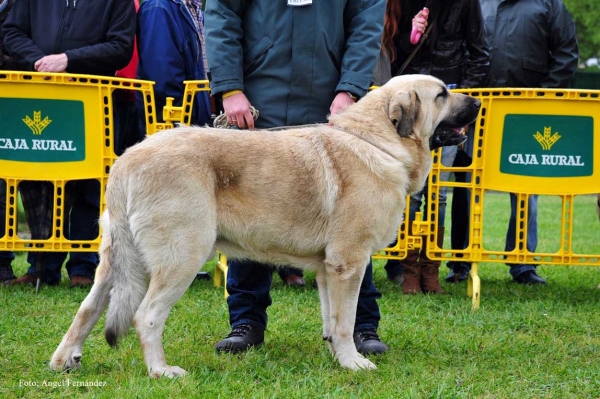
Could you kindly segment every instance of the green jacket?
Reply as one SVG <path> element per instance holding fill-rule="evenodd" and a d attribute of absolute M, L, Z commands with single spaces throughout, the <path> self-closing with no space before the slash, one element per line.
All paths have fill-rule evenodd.
<path fill-rule="evenodd" d="M 286 0 L 209 0 L 206 5 L 205 24 L 207 57 L 213 94 L 217 95 L 235 89 L 241 89 L 260 113 L 256 127 L 267 127 L 324 122 L 337 91 L 348 91 L 359 97 L 365 95 L 370 84 L 380 48 L 385 6 L 385 0 L 314 0 L 313 4 L 304 6 L 288 6 Z"/>

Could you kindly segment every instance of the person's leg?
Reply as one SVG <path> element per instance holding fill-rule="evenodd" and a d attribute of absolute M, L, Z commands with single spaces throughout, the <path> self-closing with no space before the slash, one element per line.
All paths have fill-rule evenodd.
<path fill-rule="evenodd" d="M 376 288 L 373 281 L 373 274 L 372 261 L 370 260 L 367 266 L 360 288 L 357 306 L 354 333 L 354 339 L 358 352 L 364 355 L 382 353 L 390 349 L 389 347 L 381 341 L 377 333 L 379 322 L 381 317 L 377 301 L 382 295 Z"/>
<path fill-rule="evenodd" d="M 0 282 L 16 279 L 11 264 L 14 259 L 14 253 L 11 251 L 0 251 Z M 4 237 L 6 233 L 5 225 L 6 223 L 6 196 L 7 194 L 6 189 L 7 185 L 5 180 L 0 179 L 0 237 Z"/>
<path fill-rule="evenodd" d="M 100 183 L 94 179 L 69 182 L 66 190 L 68 195 L 72 196 L 73 204 L 70 215 L 70 227 L 67 237 L 71 240 L 92 240 L 98 237 L 99 231 L 98 221 L 100 216 L 99 206 L 100 196 Z M 91 283 L 87 279 L 93 281 L 95 273 L 99 260 L 97 252 L 71 252 L 69 260 L 66 267 L 70 278 L 73 280 L 74 276 L 80 276 L 86 278 L 86 283 Z"/>
<path fill-rule="evenodd" d="M 403 259 L 404 260 L 389 259 L 384 267 L 388 280 L 395 282 L 398 285 L 404 285 L 404 268 L 405 264 L 412 265 L 418 260 L 418 250 L 412 250 L 407 254 L 407 258 Z M 422 203 L 422 199 L 426 192 L 426 187 L 423 190 L 410 196 L 409 209 L 409 221 L 404 221 L 407 227 L 406 234 L 409 234 L 411 230 L 411 222 L 414 220 L 416 212 L 420 211 Z M 396 245 L 395 241 L 392 245 Z"/>
<path fill-rule="evenodd" d="M 20 193 L 31 234 L 33 239 L 45 239 L 49 238 L 45 231 L 51 231 L 52 219 L 52 213 L 51 204 L 53 203 L 54 187 L 51 182 L 43 181 L 22 181 L 19 186 Z M 18 279 L 7 282 L 9 284 L 26 284 L 35 283 L 37 274 L 36 269 L 36 259 L 42 262 L 42 266 L 44 270 L 43 275 L 40 277 L 42 282 L 49 285 L 58 285 L 61 280 L 61 267 L 66 257 L 66 253 L 53 252 L 29 252 L 27 259 L 30 266 L 26 274 Z M 66 219 L 65 228 L 69 227 Z"/>
<path fill-rule="evenodd" d="M 529 197 L 527 205 L 528 209 L 527 230 L 527 241 L 526 245 L 529 252 L 535 252 L 537 245 L 537 213 L 538 195 L 533 195 Z M 514 280 L 521 283 L 528 284 L 545 283 L 545 281 L 538 276 L 536 272 L 536 266 L 531 264 L 507 264 L 510 268 L 510 273 Z M 505 251 L 511 251 L 515 249 L 516 243 L 517 195 L 510 193 L 511 211 L 508 229 L 506 239 Z"/>
<path fill-rule="evenodd" d="M 217 343 L 215 347 L 217 351 L 234 352 L 242 351 L 262 344 L 264 340 L 264 332 L 268 321 L 266 309 L 273 303 L 269 292 L 272 280 L 273 267 L 248 260 L 230 260 L 228 266 L 226 287 L 229 294 L 227 300 L 229 311 L 229 319 L 232 331 L 225 339 Z"/>

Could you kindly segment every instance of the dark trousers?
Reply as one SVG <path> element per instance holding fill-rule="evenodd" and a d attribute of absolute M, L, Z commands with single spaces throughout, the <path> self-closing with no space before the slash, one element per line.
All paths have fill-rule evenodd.
<path fill-rule="evenodd" d="M 228 266 L 227 281 L 227 288 L 229 295 L 227 299 L 230 317 L 230 323 L 232 327 L 242 324 L 249 324 L 266 330 L 268 319 L 266 309 L 273 303 L 269 293 L 272 280 L 273 267 L 271 266 L 247 260 L 240 261 L 231 259 Z M 358 301 L 355 325 L 355 331 L 361 331 L 371 329 L 377 329 L 380 318 L 379 308 L 376 301 L 382 296 L 374 285 L 372 275 L 372 263 L 369 261 L 360 289 Z"/>
<path fill-rule="evenodd" d="M 6 190 L 7 188 L 6 181 L 0 178 L 0 237 L 3 237 L 6 233 L 5 229 L 6 215 Z M 0 251 L 0 263 L 6 263 L 10 264 L 14 258 L 14 253 L 11 251 Z"/>
<path fill-rule="evenodd" d="M 66 198 L 63 233 L 66 238 L 72 240 L 92 240 L 98 237 L 99 231 L 98 221 L 99 217 L 100 185 L 99 181 L 91 179 L 87 180 L 71 181 L 65 185 L 65 198 Z M 32 232 L 32 238 L 49 238 L 47 237 L 33 237 L 33 226 L 52 223 L 52 219 L 48 217 L 48 213 L 42 211 L 38 212 L 31 212 L 32 209 L 40 209 L 39 197 L 42 190 L 53 190 L 52 184 L 48 182 L 36 182 L 28 181 L 22 183 L 20 188 L 24 206 L 29 216 L 28 223 Z M 71 252 L 69 261 L 66 265 L 69 276 L 79 275 L 94 279 L 95 271 L 99 261 L 98 254 L 94 252 Z M 61 268 L 67 256 L 67 252 L 46 252 L 36 256 L 42 256 L 45 269 L 42 281 L 48 285 L 57 285 L 61 279 Z M 28 255 L 29 268 L 27 273 L 36 275 L 35 266 L 35 255 L 31 251 Z"/>

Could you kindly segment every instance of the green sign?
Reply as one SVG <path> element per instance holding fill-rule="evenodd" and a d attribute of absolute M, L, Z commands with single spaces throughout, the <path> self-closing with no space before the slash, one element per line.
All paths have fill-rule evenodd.
<path fill-rule="evenodd" d="M 587 116 L 530 115 L 516 114 L 505 115 L 501 154 L 500 169 L 502 173 L 525 176 L 552 177 L 576 177 L 589 176 L 593 175 L 594 122 L 592 117 Z"/>
<path fill-rule="evenodd" d="M 85 142 L 84 109 L 83 102 L 71 100 L 54 100 L 11 98 L 0 98 L 0 159 L 5 160 L 29 162 L 68 162 L 85 160 Z"/>

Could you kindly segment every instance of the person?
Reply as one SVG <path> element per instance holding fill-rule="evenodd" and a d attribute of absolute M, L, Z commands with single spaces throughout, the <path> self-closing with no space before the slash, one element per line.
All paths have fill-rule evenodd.
<path fill-rule="evenodd" d="M 16 1 L 3 27 L 5 44 L 11 55 L 17 59 L 21 69 L 28 71 L 58 73 L 62 72 L 108 76 L 114 77 L 117 70 L 125 67 L 132 57 L 136 22 L 134 2 L 130 1 L 99 0 L 94 2 L 71 0 L 31 0 L 29 1 Z M 67 182 L 65 189 L 65 215 L 64 236 L 73 240 L 90 240 L 98 237 L 98 227 L 100 192 L 99 180 L 78 180 Z M 40 231 L 52 223 L 51 215 L 39 211 L 45 198 L 52 198 L 54 190 L 51 182 L 23 181 L 19 187 L 33 239 L 44 239 L 48 237 L 35 236 L 34 231 Z M 97 254 L 92 252 L 71 252 L 66 266 L 71 282 L 71 287 L 92 285 L 98 260 Z M 55 285 L 60 284 L 62 264 L 68 255 L 63 252 L 50 252 L 44 254 L 45 272 L 41 279 L 44 284 Z M 33 284 L 37 280 L 34 255 L 30 252 L 28 258 L 30 267 L 25 275 L 20 278 L 6 281 L 5 284 Z"/>
<path fill-rule="evenodd" d="M 336 114 L 367 92 L 380 48 L 385 2 L 381 0 L 281 1 L 257 0 L 252 2 L 226 1 L 210 1 L 206 7 L 207 51 L 212 93 L 223 98 L 223 105 L 228 121 L 243 129 L 264 128 L 325 122 L 327 113 Z M 237 352 L 262 345 L 267 324 L 267 309 L 271 304 L 270 290 L 273 267 L 246 260 L 232 260 L 229 264 L 227 279 L 229 318 L 232 329 L 225 339 L 215 344 L 216 351 Z M 376 299 L 382 297 L 373 284 L 371 261 L 369 263 L 360 288 L 354 331 L 354 338 L 358 351 L 363 354 L 383 353 L 389 349 L 377 335 L 380 314 Z M 251 104 L 261 113 L 255 122 L 250 109 Z"/>
<path fill-rule="evenodd" d="M 155 106 L 158 122 L 164 122 L 162 113 L 167 97 L 174 97 L 173 106 L 181 106 L 184 96 L 185 86 L 183 82 L 187 80 L 203 80 L 207 77 L 204 62 L 204 17 L 201 0 L 144 0 L 138 12 L 138 22 L 137 33 L 139 60 L 137 78 L 154 81 Z M 192 110 L 191 124 L 203 125 L 211 123 L 211 108 L 208 92 L 202 91 L 196 94 Z M 140 130 L 145 133 L 146 129 L 144 107 L 142 93 L 138 91 L 137 96 Z"/>
<path fill-rule="evenodd" d="M 0 0 L 0 70 L 13 70 L 17 68 L 16 62 L 9 54 L 4 44 L 3 34 L 1 29 L 15 0 Z M 0 251 L 0 282 L 11 280 L 16 278 L 12 268 L 12 262 L 14 259 L 14 253 L 11 251 Z M 7 185 L 5 179 L 0 179 L 0 237 L 5 236 L 6 204 L 6 191 Z"/>
<path fill-rule="evenodd" d="M 119 156 L 129 147 L 143 140 L 144 136 L 139 130 L 138 112 L 137 108 L 135 91 L 124 89 L 118 89 L 113 92 L 114 126 L 114 150 L 116 155 Z M 138 62 L 139 58 L 138 54 L 136 40 L 134 44 L 133 54 L 129 63 L 123 68 L 117 71 L 115 76 L 121 78 L 134 79 L 136 78 Z M 139 10 L 139 0 L 133 0 L 136 12 Z"/>
<path fill-rule="evenodd" d="M 518 0 L 509 2 L 497 0 L 480 0 L 487 36 L 491 49 L 491 65 L 486 86 L 496 87 L 567 88 L 576 70 L 578 62 L 578 47 L 574 21 L 562 0 Z M 511 277 L 518 283 L 530 285 L 547 284 L 546 280 L 539 276 L 536 271 L 536 265 L 524 264 L 509 264 Z M 534 252 L 537 246 L 537 210 L 538 196 L 531 195 L 528 202 L 527 239 L 527 251 Z M 516 226 L 517 198 L 515 194 L 510 193 L 511 212 L 506 236 L 505 251 L 514 251 L 516 238 Z M 462 262 L 449 273 L 450 281 L 460 282 L 467 279 L 471 264 Z"/>
<path fill-rule="evenodd" d="M 489 66 L 489 49 L 485 39 L 482 17 L 478 0 L 455 0 L 451 1 L 433 0 L 406 1 L 395 0 L 388 2 L 386 17 L 387 24 L 396 27 L 386 30 L 383 38 L 384 48 L 390 56 L 391 74 L 426 74 L 434 76 L 445 82 L 449 88 L 466 88 L 481 87 L 487 74 Z M 426 238 L 422 248 L 409 250 L 404 261 L 388 260 L 385 268 L 388 279 L 402 286 L 404 294 L 427 293 L 444 293 L 438 278 L 440 262 L 427 257 L 427 249 L 430 238 Z M 439 193 L 437 216 L 438 233 L 437 238 L 437 246 L 442 247 L 445 229 L 446 187 L 441 187 Z M 411 195 L 409 220 L 407 225 L 409 232 L 416 213 L 425 205 L 425 218 L 429 194 L 426 186 L 421 192 Z M 457 146 L 442 147 L 442 163 L 447 166 L 451 166 L 456 155 Z M 412 43 L 410 38 L 413 28 L 423 35 L 430 24 L 431 26 L 427 36 L 422 36 L 423 43 Z M 446 182 L 449 178 L 449 172 L 442 172 L 440 178 Z"/>

